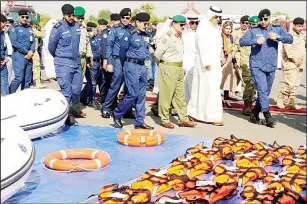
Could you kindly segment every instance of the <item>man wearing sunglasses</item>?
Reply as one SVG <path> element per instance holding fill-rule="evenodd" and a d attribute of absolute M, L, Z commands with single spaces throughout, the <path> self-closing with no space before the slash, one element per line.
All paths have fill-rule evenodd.
<path fill-rule="evenodd" d="M 250 16 L 246 15 L 240 18 L 240 29 L 235 33 L 234 38 L 234 45 L 232 48 L 232 56 L 236 58 L 236 62 L 234 66 L 239 66 L 242 73 L 242 77 L 241 77 L 244 83 L 244 87 L 243 98 L 244 101 L 243 114 L 248 116 L 251 114 L 252 106 L 253 101 L 256 93 L 256 89 L 253 80 L 251 76 L 249 65 L 249 59 L 251 51 L 251 47 L 249 46 L 240 46 L 239 40 L 247 33 L 250 23 L 250 18 L 252 22 L 253 21 L 257 21 L 258 17 L 249 18 L 249 17 Z"/>
<path fill-rule="evenodd" d="M 81 34 L 80 36 L 80 40 L 79 49 L 81 60 L 81 65 L 82 77 L 84 77 L 85 73 L 88 68 L 92 67 L 93 63 L 93 56 L 91 48 L 91 45 L 89 41 L 89 36 L 84 22 L 85 10 L 82 6 L 78 6 L 74 8 L 74 21 L 79 24 Z M 72 105 L 72 109 L 74 116 L 80 118 L 85 118 L 87 114 L 83 112 L 81 102 L 85 105 L 87 105 L 88 101 L 86 101 L 87 96 L 83 94 L 87 92 L 81 91 L 81 96 L 76 98 Z"/>
<path fill-rule="evenodd" d="M 29 19 L 28 11 L 25 9 L 21 9 L 18 13 L 19 17 L 19 21 L 10 26 L 9 32 L 9 36 L 12 44 L 13 50 L 12 56 L 13 68 L 15 76 L 10 85 L 10 93 L 15 93 L 20 85 L 22 85 L 21 89 L 30 88 L 32 80 L 32 74 L 33 64 L 32 57 L 34 56 L 35 48 L 35 37 L 31 26 L 30 26 L 28 21 Z"/>
<path fill-rule="evenodd" d="M 159 62 L 159 92 L 158 111 L 161 121 L 163 127 L 173 129 L 174 125 L 170 121 L 169 111 L 171 104 L 174 106 L 178 114 L 180 121 L 178 125 L 181 127 L 194 127 L 196 124 L 190 121 L 187 114 L 187 109 L 185 100 L 184 85 L 184 69 L 182 68 L 183 54 L 184 50 L 182 36 L 183 31 L 186 24 L 186 18 L 181 15 L 177 15 L 173 17 L 170 30 L 168 33 L 161 37 L 156 49 L 155 54 L 156 59 L 157 57 L 157 62 Z"/>
<path fill-rule="evenodd" d="M 240 46 L 251 46 L 250 64 L 250 68 L 252 76 L 256 86 L 258 98 L 250 116 L 250 121 L 256 124 L 261 124 L 261 121 L 259 117 L 260 112 L 262 112 L 265 118 L 265 125 L 272 128 L 274 127 L 276 123 L 273 119 L 270 113 L 269 95 L 271 91 L 275 76 L 275 72 L 277 68 L 277 51 L 278 43 L 281 42 L 285 44 L 293 44 L 293 39 L 292 35 L 286 32 L 283 27 L 273 27 L 270 22 L 270 18 L 271 12 L 267 9 L 263 9 L 258 15 L 260 22 L 258 28 L 254 28 L 249 30 L 240 40 Z"/>
<path fill-rule="evenodd" d="M 195 42 L 196 38 L 196 30 L 198 26 L 199 22 L 199 21 L 198 17 L 188 17 L 189 25 L 190 28 L 189 31 L 183 34 L 184 51 L 183 58 L 183 67 L 185 71 L 185 80 L 184 84 L 185 90 L 185 96 L 187 105 L 190 99 L 190 98 L 192 86 L 193 74 L 193 68 L 195 64 L 196 54 Z"/>
<path fill-rule="evenodd" d="M 124 80 L 123 75 L 123 70 L 122 66 L 120 62 L 119 52 L 120 48 L 120 41 L 124 34 L 131 29 L 130 21 L 131 19 L 131 8 L 125 8 L 120 11 L 119 15 L 121 16 L 121 23 L 118 27 L 111 27 L 109 35 L 107 39 L 106 52 L 107 65 L 106 68 L 107 72 L 114 74 L 112 76 L 110 88 L 108 91 L 105 101 L 101 110 L 103 118 L 110 118 L 110 113 L 116 108 L 117 104 L 117 96 L 119 92 Z M 135 116 L 132 112 L 132 108 L 129 109 L 131 110 L 127 112 L 124 117 L 129 118 L 135 118 Z"/>
<path fill-rule="evenodd" d="M 145 118 L 145 103 L 146 95 L 147 73 L 145 65 L 145 60 L 147 56 L 150 56 L 149 49 L 149 36 L 146 32 L 146 28 L 148 27 L 148 22 L 150 19 L 150 15 L 147 13 L 137 13 L 135 19 L 136 27 L 125 33 L 121 40 L 120 45 L 120 61 L 124 71 L 125 86 L 127 87 L 127 91 L 122 101 L 112 114 L 115 125 L 119 128 L 124 127 L 121 121 L 121 117 L 135 104 L 136 110 L 136 117 L 134 125 L 135 129 L 152 129 L 154 128 L 149 126 L 144 122 Z"/>
<path fill-rule="evenodd" d="M 80 94 L 81 92 L 83 78 L 82 76 L 81 65 L 80 52 L 79 47 L 81 31 L 80 30 L 79 24 L 74 21 L 74 8 L 71 4 L 66 4 L 62 6 L 63 19 L 55 24 L 51 31 L 48 45 L 48 49 L 51 55 L 53 56 L 57 81 L 61 89 L 62 93 L 65 97 L 68 103 L 70 108 L 69 115 L 67 119 L 66 124 L 71 126 L 74 125 L 78 125 L 78 124 L 73 115 L 72 108 L 72 104 Z"/>

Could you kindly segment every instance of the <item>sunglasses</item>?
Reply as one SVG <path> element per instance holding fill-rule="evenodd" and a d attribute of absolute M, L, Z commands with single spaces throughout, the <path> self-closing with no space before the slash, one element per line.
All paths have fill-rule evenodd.
<path fill-rule="evenodd" d="M 75 17 L 79 20 L 84 20 L 86 18 L 82 17 Z"/>
<path fill-rule="evenodd" d="M 179 24 L 181 28 L 182 27 L 183 27 L 187 24 Z"/>
<path fill-rule="evenodd" d="M 221 16 L 215 16 L 215 19 L 221 19 L 223 17 Z"/>
<path fill-rule="evenodd" d="M 129 20 L 132 18 L 128 16 L 123 16 L 122 19 Z"/>
<path fill-rule="evenodd" d="M 25 15 L 20 17 L 23 19 L 29 19 L 29 16 Z"/>
<path fill-rule="evenodd" d="M 268 18 L 261 18 L 261 21 L 268 21 Z"/>
<path fill-rule="evenodd" d="M 244 21 L 246 22 L 242 22 L 243 25 L 249 25 L 251 23 Z"/>
<path fill-rule="evenodd" d="M 198 25 L 200 23 L 197 21 L 190 21 L 190 24 L 193 25 L 193 24 Z"/>

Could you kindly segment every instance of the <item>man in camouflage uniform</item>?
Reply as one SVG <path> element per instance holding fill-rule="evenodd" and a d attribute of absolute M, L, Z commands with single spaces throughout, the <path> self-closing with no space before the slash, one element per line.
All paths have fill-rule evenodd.
<path fill-rule="evenodd" d="M 290 32 L 293 37 L 293 44 L 283 44 L 282 64 L 282 68 L 286 84 L 282 89 L 276 101 L 279 108 L 285 108 L 284 99 L 285 97 L 289 98 L 289 102 L 286 106 L 286 108 L 293 109 L 300 109 L 301 107 L 295 104 L 295 100 L 298 88 L 300 84 L 301 78 L 306 65 L 306 60 L 305 35 L 301 33 L 304 23 L 304 19 L 300 18 L 295 18 L 293 21 L 293 30 Z"/>
<path fill-rule="evenodd" d="M 232 55 L 237 57 L 237 62 L 239 65 L 242 72 L 242 76 L 244 84 L 243 100 L 244 100 L 243 114 L 249 116 L 251 113 L 253 100 L 256 93 L 256 88 L 250 71 L 249 60 L 251 52 L 251 47 L 249 46 L 243 46 L 241 47 L 239 43 L 240 39 L 245 35 L 248 30 L 249 25 L 251 22 L 255 23 L 259 23 L 259 18 L 255 16 L 249 18 L 249 16 L 243 16 L 240 20 L 241 24 L 239 29 L 236 34 L 234 46 L 232 48 Z"/>
<path fill-rule="evenodd" d="M 36 88 L 46 88 L 47 86 L 43 84 L 41 84 L 40 77 L 40 69 L 41 71 L 40 64 L 40 57 L 38 53 L 38 45 L 39 47 L 38 39 L 40 38 L 44 38 L 45 36 L 45 31 L 39 29 L 39 24 L 38 20 L 35 19 L 31 21 L 31 23 L 35 38 L 35 48 L 36 52 L 34 52 L 33 61 L 33 78 L 34 84 Z"/>
<path fill-rule="evenodd" d="M 84 20 L 85 10 L 83 7 L 77 6 L 74 11 L 75 21 L 80 25 L 80 29 L 81 33 L 80 40 L 79 49 L 81 58 L 81 62 L 82 74 L 84 78 L 87 66 L 91 67 L 93 64 L 93 55 L 91 50 L 91 46 L 89 40 L 89 36 L 87 32 L 86 26 L 84 24 Z M 80 97 L 78 97 L 72 105 L 72 110 L 75 117 L 86 117 L 86 113 L 82 112 L 82 106 L 80 102 Z M 86 63 L 89 62 L 89 64 Z M 83 101 L 82 101 L 82 102 L 86 103 Z"/>

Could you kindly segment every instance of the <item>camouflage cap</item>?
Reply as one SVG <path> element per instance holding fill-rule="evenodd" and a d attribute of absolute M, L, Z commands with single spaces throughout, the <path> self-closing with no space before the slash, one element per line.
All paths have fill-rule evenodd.
<path fill-rule="evenodd" d="M 251 23 L 258 23 L 260 21 L 258 17 L 259 16 L 253 16 L 251 17 L 247 20 Z"/>

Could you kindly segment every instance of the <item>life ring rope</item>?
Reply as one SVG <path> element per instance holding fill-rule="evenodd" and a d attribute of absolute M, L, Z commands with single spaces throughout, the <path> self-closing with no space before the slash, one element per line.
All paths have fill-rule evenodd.
<path fill-rule="evenodd" d="M 62 160 L 66 160 L 68 158 L 71 158 L 71 155 L 69 156 L 67 152 L 67 150 L 61 150 L 54 152 L 51 153 L 45 157 L 42 157 L 41 160 L 41 164 L 45 169 L 50 171 L 66 173 L 69 172 L 74 172 L 93 171 L 100 170 L 108 166 L 111 161 L 111 159 L 110 155 L 106 152 L 100 150 L 94 149 L 77 149 L 80 150 L 88 150 L 92 151 L 90 155 L 85 159 L 89 159 L 96 164 L 97 168 L 91 168 L 91 169 L 83 167 L 80 163 L 80 165 L 73 166 L 72 169 L 66 170 L 60 169 L 62 170 L 58 170 L 54 168 L 54 163 L 59 161 Z M 61 158 L 52 158 L 48 160 L 47 164 L 46 166 L 45 159 L 45 158 L 55 153 L 59 153 L 61 154 Z M 96 158 L 97 153 L 103 153 L 105 156 L 107 160 L 107 162 L 102 162 L 101 159 Z M 75 149 L 72 149 L 68 151 L 72 151 Z"/>
<path fill-rule="evenodd" d="M 162 132 L 155 130 L 137 130 L 133 129 L 135 130 L 125 130 L 119 133 L 118 136 L 118 142 L 127 146 L 153 146 L 162 144 L 164 142 L 165 138 L 164 134 Z"/>

